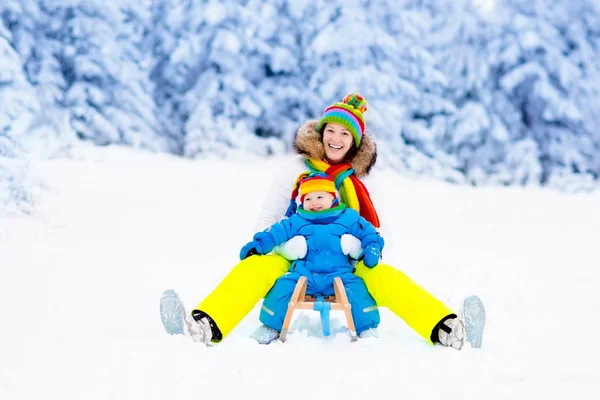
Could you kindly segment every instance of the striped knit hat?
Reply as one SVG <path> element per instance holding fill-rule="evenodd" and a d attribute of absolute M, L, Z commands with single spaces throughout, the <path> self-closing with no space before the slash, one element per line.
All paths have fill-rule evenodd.
<path fill-rule="evenodd" d="M 334 198 L 332 203 L 332 207 L 340 204 L 339 197 L 338 199 L 334 180 L 330 176 L 323 172 L 315 172 L 311 173 L 302 173 L 295 181 L 288 208 L 285 215 L 287 218 L 298 211 L 298 207 L 296 202 L 299 195 L 300 197 L 300 209 L 302 209 L 302 204 L 304 200 L 304 196 L 308 193 L 316 191 L 325 191 L 333 194 Z"/>
<path fill-rule="evenodd" d="M 336 123 L 342 125 L 350 131 L 354 138 L 354 145 L 358 148 L 365 130 L 365 125 L 363 115 L 367 110 L 367 102 L 359 93 L 352 93 L 345 96 L 342 102 L 337 102 L 327 108 L 320 119 L 316 128 L 321 134 L 324 127 L 327 123 Z"/>
<path fill-rule="evenodd" d="M 332 178 L 325 174 L 313 174 L 308 177 L 299 181 L 298 190 L 300 197 L 301 195 L 300 201 L 304 203 L 304 197 L 309 193 L 317 191 L 322 191 L 330 193 L 334 196 L 334 199 L 337 198 L 335 184 Z"/>

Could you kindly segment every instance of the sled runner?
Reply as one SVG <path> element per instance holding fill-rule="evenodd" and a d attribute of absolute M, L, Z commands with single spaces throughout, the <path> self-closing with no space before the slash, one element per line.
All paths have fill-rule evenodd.
<path fill-rule="evenodd" d="M 314 297 L 306 294 L 307 286 L 307 279 L 303 275 L 298 281 L 291 298 L 279 338 L 283 342 L 285 342 L 289 327 L 293 314 L 296 309 L 306 309 L 318 311 L 320 312 L 322 327 L 324 336 L 330 335 L 330 310 L 340 310 L 344 312 L 347 322 L 350 335 L 351 341 L 357 341 L 357 336 L 355 327 L 351 312 L 351 305 L 348 300 L 342 281 L 339 277 L 334 278 L 334 296 L 318 296 Z"/>

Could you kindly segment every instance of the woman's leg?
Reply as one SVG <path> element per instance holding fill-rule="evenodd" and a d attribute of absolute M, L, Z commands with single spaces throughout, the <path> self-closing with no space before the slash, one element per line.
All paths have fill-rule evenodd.
<path fill-rule="evenodd" d="M 196 308 L 210 316 L 224 337 L 229 334 L 271 288 L 276 280 L 288 270 L 290 262 L 281 256 L 273 254 L 274 255 L 253 255 L 238 263 L 221 282 Z"/>
<path fill-rule="evenodd" d="M 449 308 L 421 287 L 400 271 L 386 264 L 379 264 L 372 269 L 364 266 L 363 262 L 359 262 L 356 266 L 355 274 L 363 279 L 369 291 L 379 306 L 384 306 L 401 318 L 421 336 L 430 342 L 433 329 L 442 319 L 454 313 Z"/>

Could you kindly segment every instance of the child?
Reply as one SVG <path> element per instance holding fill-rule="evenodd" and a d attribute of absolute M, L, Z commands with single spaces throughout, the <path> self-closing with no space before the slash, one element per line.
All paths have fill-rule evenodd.
<path fill-rule="evenodd" d="M 299 182 L 298 190 L 301 204 L 296 213 L 254 236 L 254 240 L 243 247 L 239 255 L 242 260 L 253 254 L 265 254 L 271 252 L 275 246 L 279 245 L 298 235 L 306 237 L 307 250 L 306 256 L 292 263 L 288 272 L 277 280 L 264 299 L 260 317 L 262 323 L 278 333 L 281 329 L 293 291 L 300 277 L 307 277 L 307 295 L 334 295 L 333 279 L 339 275 L 344 285 L 351 307 L 352 315 L 358 335 L 371 328 L 377 328 L 380 318 L 376 303 L 368 291 L 362 279 L 353 274 L 353 267 L 350 263 L 348 252 L 342 249 L 341 236 L 348 233 L 359 239 L 364 250 L 362 257 L 364 264 L 371 269 L 378 264 L 384 243 L 372 224 L 368 222 L 356 211 L 338 202 L 334 181 L 326 174 L 313 174 Z"/>

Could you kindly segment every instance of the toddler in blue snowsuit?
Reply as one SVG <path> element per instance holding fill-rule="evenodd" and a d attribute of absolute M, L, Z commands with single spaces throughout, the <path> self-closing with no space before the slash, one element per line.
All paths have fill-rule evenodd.
<path fill-rule="evenodd" d="M 367 267 L 374 267 L 379 261 L 384 242 L 373 226 L 355 211 L 344 204 L 339 204 L 333 180 L 325 174 L 317 174 L 300 181 L 299 188 L 302 203 L 295 214 L 254 235 L 254 240 L 243 247 L 240 253 L 241 260 L 255 253 L 264 254 L 271 252 L 275 246 L 279 245 L 298 235 L 306 237 L 307 251 L 306 256 L 292 263 L 288 272 L 277 280 L 265 297 L 261 311 L 260 320 L 266 326 L 280 332 L 294 288 L 301 276 L 307 277 L 307 295 L 334 296 L 333 279 L 339 275 L 344 285 L 348 299 L 352 306 L 351 311 L 358 334 L 370 328 L 376 328 L 381 320 L 375 301 L 368 291 L 362 279 L 355 275 L 348 255 L 342 251 L 341 236 L 345 234 L 353 235 L 360 240 L 364 253 L 360 256 Z"/>

